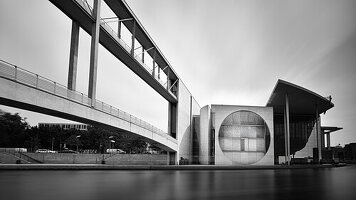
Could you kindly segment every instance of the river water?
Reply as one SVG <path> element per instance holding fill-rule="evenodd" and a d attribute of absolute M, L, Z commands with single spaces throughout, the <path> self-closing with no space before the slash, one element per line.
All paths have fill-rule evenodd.
<path fill-rule="evenodd" d="M 248 199 L 335 199 L 343 200 L 348 199 L 356 199 L 356 165 L 337 168 L 323 169 L 307 169 L 253 170 L 227 171 L 223 170 L 209 171 L 133 171 L 95 170 L 91 171 L 83 170 L 62 171 L 48 170 L 0 171 L 0 200 L 30 199 L 41 200 L 59 200 L 84 199 L 88 200 L 101 199 L 131 199 L 135 200 L 146 199 L 158 200 L 163 199 Z"/>

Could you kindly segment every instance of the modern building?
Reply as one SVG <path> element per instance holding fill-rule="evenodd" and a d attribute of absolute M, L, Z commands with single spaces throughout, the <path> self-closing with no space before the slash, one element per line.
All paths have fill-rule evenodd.
<path fill-rule="evenodd" d="M 330 147 L 330 132 L 342 129 L 337 127 L 327 127 L 321 128 L 321 124 L 320 115 L 335 106 L 331 101 L 331 96 L 326 98 L 309 90 L 294 84 L 282 80 L 278 80 L 269 99 L 265 107 L 255 106 L 221 105 L 208 105 L 202 108 L 199 116 L 194 116 L 193 122 L 194 126 L 192 140 L 192 163 L 199 164 L 232 165 L 269 165 L 285 163 L 290 164 L 292 158 L 309 158 L 314 157 L 319 163 L 322 158 L 322 149 L 325 145 L 324 138 L 326 134 L 328 147 Z M 317 149 L 316 154 L 313 155 L 313 148 Z"/>
<path fill-rule="evenodd" d="M 356 143 L 349 143 L 351 144 L 346 144 L 344 148 L 345 160 L 346 161 L 355 163 L 356 161 Z"/>
<path fill-rule="evenodd" d="M 90 125 L 85 124 L 71 123 L 38 123 L 38 127 L 47 128 L 57 127 L 66 130 L 73 129 L 87 131 L 89 126 Z"/>

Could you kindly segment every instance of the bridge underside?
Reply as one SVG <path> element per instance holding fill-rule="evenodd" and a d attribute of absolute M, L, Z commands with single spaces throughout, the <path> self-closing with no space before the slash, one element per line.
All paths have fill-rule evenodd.
<path fill-rule="evenodd" d="M 0 78 L 0 104 L 40 113 L 88 124 L 97 125 L 122 133 L 131 135 L 148 142 L 166 151 L 172 152 L 176 152 L 178 147 L 177 142 L 174 138 L 167 138 L 171 136 L 161 135 L 140 126 L 132 122 L 131 119 L 123 119 L 106 113 L 89 106 L 84 105 L 74 101 L 31 86 L 20 83 L 10 79 Z"/>

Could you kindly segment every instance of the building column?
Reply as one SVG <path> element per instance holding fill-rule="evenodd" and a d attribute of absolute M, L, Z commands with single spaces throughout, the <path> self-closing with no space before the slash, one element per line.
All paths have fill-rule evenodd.
<path fill-rule="evenodd" d="M 135 43 L 136 28 L 136 22 L 137 21 L 133 20 L 133 25 L 132 36 L 131 40 L 132 38 L 131 49 L 131 54 L 134 58 Z"/>
<path fill-rule="evenodd" d="M 167 150 L 166 154 L 167 156 L 167 165 L 170 165 L 170 154 Z"/>
<path fill-rule="evenodd" d="M 290 164 L 290 131 L 289 114 L 289 101 L 288 94 L 286 94 L 285 97 L 286 105 L 285 109 L 286 115 L 286 139 L 287 149 L 286 147 L 287 153 L 286 151 L 287 155 L 287 162 L 289 166 Z"/>
<path fill-rule="evenodd" d="M 330 150 L 330 133 L 329 131 L 326 135 L 327 139 L 327 149 Z"/>
<path fill-rule="evenodd" d="M 91 50 L 90 55 L 90 62 L 89 81 L 88 96 L 92 101 L 92 106 L 95 106 L 96 91 L 97 71 L 98 56 L 99 36 L 100 20 L 100 16 L 101 0 L 95 0 L 94 2 L 93 15 L 95 19 L 95 23 L 92 26 Z"/>
<path fill-rule="evenodd" d="M 321 148 L 323 149 L 327 148 L 325 146 L 325 137 L 326 135 L 324 131 L 322 129 L 321 132 Z"/>
<path fill-rule="evenodd" d="M 69 63 L 68 77 L 67 88 L 70 90 L 76 90 L 76 86 L 77 68 L 78 53 L 79 35 L 79 24 L 75 21 L 73 19 L 72 23 L 71 38 L 70 50 Z"/>
<path fill-rule="evenodd" d="M 322 158 L 321 142 L 321 137 L 320 122 L 320 117 L 318 111 L 318 107 L 316 104 L 316 130 L 317 140 L 318 156 L 318 162 L 319 164 Z"/>
<path fill-rule="evenodd" d="M 288 149 L 287 136 L 287 126 L 286 113 L 286 109 L 284 106 L 283 110 L 284 130 L 284 137 L 285 153 L 285 162 L 287 162 L 288 158 L 287 154 L 288 150 L 286 149 Z"/>
<path fill-rule="evenodd" d="M 174 138 L 178 139 L 177 138 L 177 104 L 175 103 L 168 102 L 168 134 Z"/>

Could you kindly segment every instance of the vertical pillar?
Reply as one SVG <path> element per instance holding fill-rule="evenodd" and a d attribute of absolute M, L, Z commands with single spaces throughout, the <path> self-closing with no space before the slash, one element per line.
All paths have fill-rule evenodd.
<path fill-rule="evenodd" d="M 193 142 L 194 144 L 193 140 L 194 136 L 193 138 L 193 110 L 192 112 L 193 104 L 193 98 L 191 94 L 190 97 L 190 106 L 189 110 L 190 110 L 189 114 L 190 120 L 190 128 L 189 132 L 190 130 L 189 147 L 190 147 L 189 150 L 189 164 L 192 164 L 193 158 Z M 158 68 L 159 70 L 159 67 Z"/>
<path fill-rule="evenodd" d="M 321 130 L 321 149 L 325 149 L 326 148 L 325 145 L 325 138 L 326 134 L 325 131 Z"/>
<path fill-rule="evenodd" d="M 155 77 L 155 73 L 156 63 L 155 64 L 156 58 L 156 49 L 154 49 L 153 59 L 153 63 L 152 61 L 153 65 L 152 76 Z"/>
<path fill-rule="evenodd" d="M 168 132 L 172 137 L 177 138 L 177 131 L 178 117 L 178 113 L 177 109 L 178 105 L 177 103 L 173 103 L 169 102 L 168 109 Z M 168 91 L 171 85 L 171 81 L 169 77 L 170 73 L 170 69 L 168 67 L 167 70 L 167 89 Z"/>
<path fill-rule="evenodd" d="M 168 152 L 170 161 L 170 165 L 176 165 L 177 164 L 176 160 L 178 159 L 176 157 L 177 153 L 175 152 Z"/>
<path fill-rule="evenodd" d="M 117 35 L 118 33 L 118 38 L 122 39 L 121 38 L 121 22 L 119 18 L 118 21 L 119 19 L 118 24 L 118 32 Z"/>
<path fill-rule="evenodd" d="M 101 0 L 95 0 L 94 2 L 93 15 L 95 19 L 95 22 L 92 26 L 91 50 L 90 55 L 90 63 L 89 80 L 88 97 L 92 99 L 93 100 L 95 100 L 96 96 L 96 90 L 97 72 L 98 54 L 99 38 L 100 18 L 100 14 Z M 92 101 L 93 106 L 95 101 Z"/>
<path fill-rule="evenodd" d="M 285 162 L 289 161 L 288 160 L 288 158 L 287 154 L 288 150 L 286 149 L 288 149 L 287 136 L 287 125 L 286 114 L 286 110 L 285 106 L 283 110 L 284 112 L 284 116 L 283 114 L 284 120 L 284 137 L 285 153 Z"/>
<path fill-rule="evenodd" d="M 330 150 L 330 132 L 329 132 L 326 134 L 327 138 L 327 149 Z"/>
<path fill-rule="evenodd" d="M 320 117 L 318 111 L 318 107 L 316 104 L 316 130 L 317 140 L 318 156 L 318 160 L 319 164 L 322 158 L 321 143 L 320 122 Z"/>
<path fill-rule="evenodd" d="M 287 138 L 286 136 L 287 142 L 286 142 L 287 144 L 287 161 L 289 166 L 290 164 L 290 131 L 289 114 L 289 101 L 288 94 L 285 95 L 286 101 L 286 109 L 285 107 L 286 111 L 286 134 Z"/>
<path fill-rule="evenodd" d="M 166 160 L 167 158 L 167 165 L 170 165 L 170 154 L 167 150 L 166 154 L 167 156 Z"/>
<path fill-rule="evenodd" d="M 133 20 L 133 24 L 132 37 L 131 51 L 131 55 L 134 56 L 135 45 L 135 41 L 136 29 L 136 22 L 137 21 Z"/>
<path fill-rule="evenodd" d="M 79 35 L 79 24 L 75 21 L 73 19 L 72 23 L 71 38 L 70 51 L 69 62 L 68 79 L 67 86 L 69 90 L 76 90 L 76 86 L 77 68 L 78 53 Z"/>

